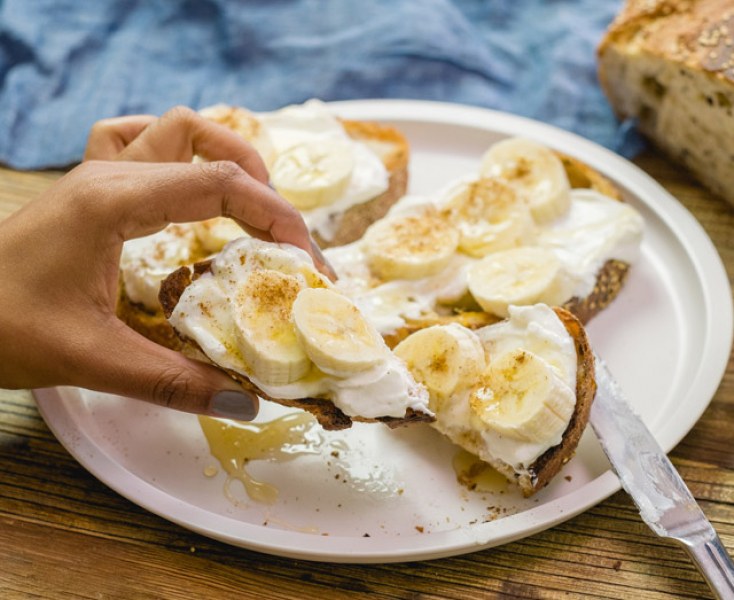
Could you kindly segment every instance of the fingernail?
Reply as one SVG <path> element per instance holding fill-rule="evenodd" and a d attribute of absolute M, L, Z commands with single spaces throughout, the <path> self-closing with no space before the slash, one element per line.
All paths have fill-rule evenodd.
<path fill-rule="evenodd" d="M 326 271 L 325 273 L 332 281 L 336 281 L 337 275 L 333 268 L 329 263 L 323 254 L 321 250 L 313 238 L 310 239 L 313 254 L 315 257 L 317 262 L 320 263 L 318 266 L 322 272 Z"/>
<path fill-rule="evenodd" d="M 209 407 L 209 411 L 212 416 L 232 419 L 244 421 L 250 421 L 256 417 L 258 408 L 256 399 L 252 395 L 242 392 L 231 390 L 223 390 L 214 394 Z"/>

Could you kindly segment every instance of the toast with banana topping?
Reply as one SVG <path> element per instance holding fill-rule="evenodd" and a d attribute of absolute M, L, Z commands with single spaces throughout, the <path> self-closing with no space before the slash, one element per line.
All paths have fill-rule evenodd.
<path fill-rule="evenodd" d="M 385 217 L 369 227 L 361 240 L 339 248 L 328 249 L 325 254 L 339 276 L 337 287 L 354 300 L 392 346 L 411 332 L 439 322 L 453 321 L 479 326 L 507 317 L 510 306 L 540 303 L 564 307 L 585 323 L 611 303 L 623 286 L 630 265 L 637 259 L 642 233 L 642 219 L 635 209 L 619 199 L 619 192 L 608 179 L 576 159 L 559 154 L 536 142 L 520 138 L 509 138 L 493 145 L 486 153 L 476 174 L 466 176 L 427 196 L 406 196 L 393 206 Z"/>
<path fill-rule="evenodd" d="M 270 172 L 271 183 L 279 193 L 299 210 L 320 247 L 339 246 L 359 239 L 370 224 L 383 216 L 391 206 L 406 193 L 408 178 L 409 143 L 398 129 L 380 123 L 338 119 L 319 100 L 311 100 L 301 105 L 292 105 L 270 113 L 254 113 L 242 107 L 217 105 L 200 110 L 200 114 L 231 129 L 253 144 L 263 158 Z"/>
<path fill-rule="evenodd" d="M 450 440 L 495 467 L 529 496 L 547 484 L 574 452 L 586 424 L 595 392 L 593 357 L 582 325 L 615 300 L 639 251 L 643 224 L 639 213 L 621 199 L 615 184 L 582 162 L 527 139 L 509 138 L 491 146 L 481 160 L 477 171 L 427 196 L 404 196 L 357 241 L 324 252 L 340 277 L 334 285 L 315 270 L 308 256 L 298 249 L 241 238 L 229 243 L 211 260 L 180 268 L 164 280 L 158 297 L 184 351 L 221 367 L 247 389 L 271 400 L 313 412 L 326 429 L 345 428 L 353 421 L 381 421 L 391 426 L 427 421 Z"/>
<path fill-rule="evenodd" d="M 509 318 L 473 331 L 458 324 L 437 325 L 417 331 L 400 342 L 394 349 L 395 354 L 404 360 L 416 379 L 425 385 L 429 393 L 429 406 L 436 416 L 432 425 L 454 443 L 488 463 L 519 487 L 525 496 L 530 496 L 547 484 L 573 455 L 587 423 L 596 388 L 593 355 L 581 322 L 565 309 L 536 305 L 524 307 L 511 307 Z"/>
<path fill-rule="evenodd" d="M 325 429 L 341 429 L 350 426 L 352 421 L 378 421 L 393 427 L 409 423 L 434 420 L 427 406 L 427 391 L 416 382 L 403 363 L 392 354 L 379 334 L 348 298 L 334 291 L 332 283 L 316 270 L 308 254 L 292 246 L 271 244 L 250 238 L 241 238 L 229 244 L 212 260 L 179 269 L 167 277 L 161 286 L 160 301 L 170 322 L 183 343 L 183 350 L 222 368 L 246 389 L 275 402 L 304 409 L 313 413 Z"/>

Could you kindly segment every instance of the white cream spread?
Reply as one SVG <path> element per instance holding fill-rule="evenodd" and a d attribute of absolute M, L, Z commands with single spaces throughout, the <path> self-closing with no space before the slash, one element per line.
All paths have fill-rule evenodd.
<path fill-rule="evenodd" d="M 172 271 L 181 266 L 193 262 L 197 239 L 193 227 L 188 224 L 174 224 L 152 235 L 127 241 L 123 247 L 120 264 L 121 273 L 127 296 L 133 302 L 141 304 L 153 312 L 160 310 L 158 295 L 161 283 Z"/>
<path fill-rule="evenodd" d="M 171 224 L 161 231 L 151 235 L 126 241 L 121 254 L 120 269 L 127 296 L 133 302 L 139 304 L 152 313 L 160 312 L 161 308 L 158 299 L 158 295 L 161 283 L 168 275 L 181 266 L 189 265 L 221 250 L 225 243 L 239 237 L 248 236 L 234 221 L 221 217 L 216 218 L 194 223 Z"/>
<path fill-rule="evenodd" d="M 640 214 L 630 206 L 590 189 L 573 189 L 571 193 L 571 206 L 567 213 L 541 229 L 538 235 L 537 245 L 552 249 L 565 266 L 567 271 L 576 283 L 573 295 L 582 298 L 590 294 L 594 288 L 597 273 L 607 260 L 614 259 L 632 264 L 637 260 L 643 231 L 643 220 Z"/>
<path fill-rule="evenodd" d="M 429 414 L 427 393 L 424 387 L 416 383 L 403 363 L 385 348 L 385 358 L 373 367 L 348 376 L 340 377 L 323 373 L 313 364 L 306 375 L 288 384 L 271 385 L 263 381 L 244 359 L 239 345 L 234 314 L 238 309 L 235 288 L 256 269 L 272 269 L 299 276 L 307 287 L 326 287 L 331 285 L 316 270 L 309 255 L 302 250 L 285 244 L 277 245 L 245 238 L 229 243 L 213 261 L 211 272 L 204 274 L 186 288 L 169 320 L 177 331 L 196 342 L 210 359 L 218 365 L 245 375 L 269 396 L 280 399 L 327 398 L 347 415 L 371 418 L 388 416 L 402 418 L 408 408 Z"/>
<path fill-rule="evenodd" d="M 352 147 L 355 165 L 346 189 L 338 199 L 330 204 L 301 212 L 309 229 L 317 231 L 326 241 L 332 239 L 339 226 L 341 215 L 350 207 L 363 203 L 376 197 L 388 189 L 389 177 L 382 160 L 364 144 L 349 137 L 340 123 L 331 113 L 323 102 L 313 99 L 301 105 L 292 105 L 273 112 L 257 114 L 261 123 L 273 144 L 276 155 L 298 144 L 321 140 L 340 140 Z"/>

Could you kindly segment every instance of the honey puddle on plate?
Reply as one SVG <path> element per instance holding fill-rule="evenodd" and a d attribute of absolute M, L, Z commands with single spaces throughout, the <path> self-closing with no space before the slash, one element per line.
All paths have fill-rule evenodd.
<path fill-rule="evenodd" d="M 314 417 L 308 413 L 291 413 L 265 423 L 240 422 L 200 416 L 199 423 L 208 442 L 211 453 L 217 460 L 226 474 L 225 495 L 235 505 L 240 504 L 229 487 L 232 481 L 241 482 L 250 498 L 256 501 L 272 505 L 278 498 L 278 489 L 273 485 L 254 479 L 248 471 L 247 466 L 250 461 L 259 460 L 283 461 L 307 454 L 318 454 L 323 441 Z M 216 467 L 207 467 L 204 472 L 209 477 L 216 475 Z"/>
<path fill-rule="evenodd" d="M 336 472 L 335 478 L 358 492 L 386 498 L 402 495 L 402 485 L 396 480 L 389 467 L 380 461 L 374 463 L 358 460 L 352 464 L 347 459 L 348 446 L 341 440 L 327 441 L 315 418 L 307 412 L 296 412 L 262 423 L 232 421 L 200 416 L 199 422 L 208 443 L 210 451 L 226 475 L 224 494 L 235 506 L 241 503 L 230 488 L 233 481 L 240 482 L 250 499 L 265 504 L 273 504 L 278 500 L 279 491 L 274 485 L 254 478 L 248 470 L 249 463 L 256 460 L 279 461 L 291 460 L 304 455 L 323 455 L 326 468 Z M 481 493 L 504 493 L 509 485 L 506 478 L 475 456 L 460 449 L 453 458 L 452 464 L 458 483 L 469 490 Z M 204 476 L 213 477 L 220 471 L 216 466 L 210 465 L 204 468 Z"/>

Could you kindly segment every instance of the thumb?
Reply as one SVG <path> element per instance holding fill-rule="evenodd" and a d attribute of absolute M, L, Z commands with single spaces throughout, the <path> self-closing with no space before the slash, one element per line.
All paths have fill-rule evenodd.
<path fill-rule="evenodd" d="M 182 354 L 154 343 L 118 321 L 113 352 L 100 353 L 95 359 L 94 369 L 96 389 L 133 397 L 159 405 L 187 412 L 246 421 L 252 420 L 257 414 L 259 407 L 258 397 L 253 393 L 244 389 L 222 371 L 210 365 L 186 357 Z"/>

